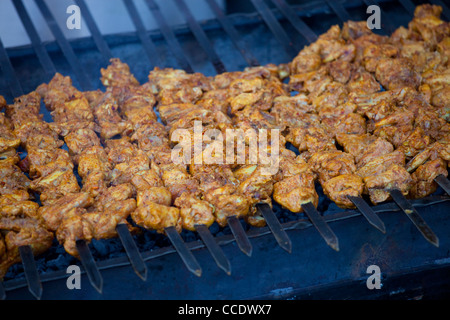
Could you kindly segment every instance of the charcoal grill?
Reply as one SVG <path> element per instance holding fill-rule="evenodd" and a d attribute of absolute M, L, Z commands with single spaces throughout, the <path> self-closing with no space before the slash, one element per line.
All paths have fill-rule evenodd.
<path fill-rule="evenodd" d="M 434 247 L 423 238 L 396 203 L 391 202 L 372 207 L 386 225 L 386 234 L 371 226 L 358 210 L 342 210 L 329 201 L 317 186 L 320 197 L 318 210 L 339 239 L 340 251 L 331 250 L 323 241 L 305 214 L 292 214 L 274 204 L 273 210 L 293 244 L 290 254 L 278 246 L 269 227 L 253 228 L 241 222 L 253 247 L 251 258 L 240 253 L 235 238 L 228 227 L 220 228 L 214 224 L 210 229 L 231 264 L 231 274 L 227 275 L 214 263 L 202 240 L 195 233 L 184 231 L 180 235 L 203 268 L 202 277 L 196 277 L 184 267 L 176 251 L 165 236 L 149 231 L 133 238 L 148 270 L 146 282 L 137 277 L 119 239 L 93 241 L 89 246 L 104 284 L 101 294 L 91 285 L 83 265 L 67 254 L 57 243 L 47 252 L 35 259 L 37 271 L 35 278 L 43 288 L 42 299 L 286 299 L 437 298 L 448 297 L 450 293 L 450 240 L 449 197 L 440 187 L 432 196 L 411 202 L 439 238 L 439 247 Z M 156 30 L 146 30 L 134 1 L 122 0 L 136 32 L 109 35 L 102 35 L 84 0 L 73 1 L 80 7 L 83 20 L 90 32 L 91 37 L 68 41 L 44 0 L 34 0 L 54 37 L 55 42 L 43 43 L 21 0 L 11 0 L 31 41 L 29 46 L 5 49 L 0 40 L 0 93 L 12 104 L 13 98 L 33 90 L 42 82 L 48 82 L 56 71 L 72 77 L 75 86 L 81 90 L 103 89 L 99 79 L 99 69 L 107 66 L 110 57 L 117 57 L 129 64 L 132 72 L 141 83 L 145 83 L 149 71 L 156 66 L 180 68 L 190 72 L 199 72 L 209 75 L 270 63 L 280 64 L 290 61 L 303 46 L 313 41 L 331 26 L 347 20 L 367 20 L 367 5 L 378 4 L 382 10 L 382 29 L 375 31 L 388 34 L 411 19 L 415 6 L 423 2 L 407 0 L 380 1 L 325 1 L 249 0 L 251 12 L 227 14 L 212 0 L 204 0 L 216 18 L 200 22 L 195 20 L 184 0 L 173 0 L 186 21 L 185 25 L 170 27 L 154 0 L 144 1 L 160 27 Z M 5 299 L 33 299 L 24 267 L 17 263 L 7 274 L 2 285 Z M 66 285 L 66 269 L 71 263 L 82 267 L 81 290 L 69 290 Z M 369 290 L 366 285 L 367 268 L 377 264 L 382 272 L 382 289 Z M 430 1 L 442 6 L 444 19 L 450 20 L 450 10 L 441 0 Z M 42 112 L 46 121 L 52 120 L 43 106 Z"/>

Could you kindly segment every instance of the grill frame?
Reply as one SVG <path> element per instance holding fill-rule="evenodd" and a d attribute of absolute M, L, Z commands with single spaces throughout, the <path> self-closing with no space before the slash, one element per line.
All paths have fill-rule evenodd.
<path fill-rule="evenodd" d="M 302 19 L 310 14 L 334 14 L 338 17 L 350 16 L 347 10 L 367 5 L 368 1 L 315 1 L 311 4 L 291 7 L 282 0 L 271 0 L 276 9 L 269 9 L 266 2 L 259 0 L 251 0 L 257 12 L 246 15 L 238 14 L 230 16 L 221 15 L 218 8 L 212 8 L 218 18 L 200 25 L 196 20 L 188 19 L 188 27 L 170 28 L 159 17 L 160 30 L 146 31 L 132 1 L 123 0 L 128 4 L 127 9 L 137 29 L 133 36 L 138 39 L 150 58 L 157 52 L 154 41 L 166 41 L 178 62 L 173 68 L 189 67 L 194 71 L 185 52 L 176 48 L 179 38 L 191 33 L 205 51 L 205 55 L 215 71 L 220 72 L 228 70 L 217 54 L 206 32 L 221 26 L 236 48 L 242 59 L 250 66 L 257 65 L 257 60 L 246 46 L 236 28 L 257 23 L 266 24 L 275 38 L 290 56 L 297 52 L 280 22 L 291 23 L 293 28 L 306 40 L 304 44 L 318 36 Z M 108 60 L 112 55 L 106 36 L 101 35 L 86 5 L 83 0 L 76 0 L 76 4 L 84 11 L 83 16 L 90 30 L 92 39 L 88 39 L 89 45 L 83 44 L 86 39 L 69 41 L 63 35 L 43 0 L 35 0 L 45 17 L 60 48 L 72 70 L 71 76 L 75 76 L 79 89 L 84 90 L 99 89 L 83 71 L 83 65 L 76 53 L 78 49 L 77 44 L 91 47 L 93 41 L 102 61 L 103 67 L 107 66 Z M 41 82 L 47 82 L 53 74 L 57 70 L 50 56 L 55 48 L 55 43 L 46 44 L 42 43 L 27 14 L 21 0 L 13 0 L 33 44 L 25 48 L 5 50 L 0 38 L 0 64 L 3 73 L 7 78 L 12 97 L 20 95 L 24 92 L 11 60 L 33 50 L 44 71 Z M 330 210 L 323 213 L 327 222 L 349 222 L 362 214 L 354 210 Z M 174 257 L 175 250 L 171 247 L 167 247 L 141 253 L 147 263 L 152 263 L 166 256 Z M 410 202 L 416 206 L 427 208 L 444 205 L 450 197 L 438 195 Z M 300 215 L 298 220 L 282 223 L 283 228 L 292 234 L 304 229 L 309 230 L 311 225 L 304 216 Z M 129 266 L 126 256 L 105 261 L 97 261 L 100 270 L 107 270 Z M 23 278 L 5 281 L 4 285 L 7 295 L 23 292 L 27 282 Z M 257 240 L 263 243 L 272 242 L 269 229 L 267 227 L 258 229 L 249 229 L 247 233 L 250 239 Z M 67 277 L 63 271 L 40 275 L 43 283 L 51 283 Z M 398 212 L 398 208 L 393 202 L 373 207 L 375 212 Z M 215 238 L 222 247 L 234 247 L 235 242 L 231 234 Z M 199 240 L 187 242 L 188 247 L 196 253 L 205 252 L 203 243 Z M 274 295 L 252 293 L 252 298 L 285 298 L 288 294 Z M 288 295 L 301 296 L 306 293 L 299 286 Z M 401 5 L 408 11 L 412 2 L 408 0 L 400 0 Z M 150 0 L 146 2 L 150 10 L 155 10 L 155 18 L 158 14 L 158 10 Z M 373 1 L 373 3 L 396 3 L 399 1 Z M 187 7 L 180 6 L 188 17 Z M 444 8 L 444 16 L 448 17 L 448 8 Z M 240 265 L 246 262 L 242 259 L 237 259 Z M 285 12 L 296 12 L 289 17 Z M 414 239 L 414 243 L 424 241 L 421 239 Z M 319 238 L 318 248 L 323 245 Z M 148 65 L 148 71 L 154 66 Z M 95 293 L 85 295 L 93 297 Z M 156 298 L 150 294 L 149 298 Z M 206 0 L 210 3 L 215 0 Z M 427 214 L 424 219 L 429 219 Z M 446 256 L 439 259 L 449 258 Z M 11 98 L 7 99 L 11 103 Z"/>

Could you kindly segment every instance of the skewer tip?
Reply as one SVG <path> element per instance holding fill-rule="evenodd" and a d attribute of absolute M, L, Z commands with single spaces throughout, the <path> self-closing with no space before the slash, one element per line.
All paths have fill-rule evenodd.
<path fill-rule="evenodd" d="M 339 243 L 337 239 L 336 237 L 335 241 L 331 241 L 326 243 L 333 249 L 338 252 L 339 252 L 340 248 L 339 247 Z"/>
<path fill-rule="evenodd" d="M 256 207 L 260 212 L 263 216 L 266 222 L 273 234 L 276 240 L 280 247 L 289 253 L 292 251 L 292 246 L 291 241 L 282 226 L 272 209 L 267 203 L 259 203 Z"/>
<path fill-rule="evenodd" d="M 439 239 L 437 237 L 432 241 L 429 242 L 438 248 L 439 248 Z"/>
<path fill-rule="evenodd" d="M 312 203 L 310 202 L 301 205 L 304 211 L 313 225 L 315 226 L 319 233 L 328 245 L 336 251 L 339 251 L 339 244 L 338 239 L 334 233 Z"/>
<path fill-rule="evenodd" d="M 281 247 L 290 254 L 292 253 L 292 245 L 290 241 L 289 242 L 285 242 L 287 243 L 283 246 Z"/>
<path fill-rule="evenodd" d="M 360 197 L 348 196 L 348 198 L 355 206 L 365 218 L 366 218 L 370 225 L 371 225 L 380 231 L 384 234 L 386 233 L 386 229 L 384 224 L 383 222 L 367 203 Z"/>
<path fill-rule="evenodd" d="M 169 239 L 182 260 L 188 270 L 194 274 L 199 277 L 202 275 L 202 270 L 196 259 L 188 248 L 178 232 L 173 226 L 165 227 L 165 231 Z"/>
<path fill-rule="evenodd" d="M 231 269 L 229 260 L 227 259 L 222 250 L 213 237 L 209 230 L 207 226 L 203 224 L 196 224 L 195 228 L 197 232 L 212 256 L 216 262 L 217 266 L 229 275 L 231 274 Z"/>
<path fill-rule="evenodd" d="M 98 285 L 96 285 L 92 284 L 92 286 L 96 289 L 98 293 L 102 294 L 103 284 L 101 283 Z"/>
<path fill-rule="evenodd" d="M 31 246 L 27 245 L 19 246 L 19 253 L 23 264 L 24 270 L 28 285 L 29 292 L 38 300 L 42 299 L 41 298 L 43 289 L 42 290 L 42 285 L 40 279 L 36 266 Z"/>
<path fill-rule="evenodd" d="M 76 246 L 83 266 L 88 277 L 89 281 L 94 288 L 102 295 L 103 282 L 103 278 L 100 273 L 88 245 L 85 240 L 81 239 L 76 239 Z"/>
<path fill-rule="evenodd" d="M 143 260 L 128 228 L 125 224 L 122 223 L 117 225 L 116 230 L 122 243 L 133 268 L 136 274 L 144 281 L 146 281 L 147 275 L 147 268 Z"/>
<path fill-rule="evenodd" d="M 201 268 L 199 269 L 193 270 L 193 272 L 196 276 L 201 277 L 202 273 L 202 269 Z"/>
<path fill-rule="evenodd" d="M 279 242 L 279 246 L 283 249 L 290 254 L 292 253 L 292 244 L 290 240 L 291 239 L 287 239 L 287 240 L 283 242 Z"/>
<path fill-rule="evenodd" d="M 145 282 L 147 279 L 147 269 L 146 269 L 142 271 L 135 270 L 135 272 L 139 277 L 140 278 Z"/>
<path fill-rule="evenodd" d="M 228 225 L 230 228 L 235 238 L 237 244 L 241 251 L 248 256 L 251 257 L 252 253 L 252 246 L 240 222 L 236 216 L 230 216 L 226 219 L 228 220 Z"/>
<path fill-rule="evenodd" d="M 390 194 L 394 200 L 400 208 L 412 222 L 427 241 L 437 247 L 439 247 L 439 239 L 417 211 L 413 206 L 404 196 L 400 190 L 396 189 L 391 189 L 393 190 L 389 190 Z"/>

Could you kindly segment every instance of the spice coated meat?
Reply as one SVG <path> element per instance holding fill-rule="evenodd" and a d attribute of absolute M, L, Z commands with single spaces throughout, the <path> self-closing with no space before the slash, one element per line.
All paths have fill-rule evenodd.
<path fill-rule="evenodd" d="M 104 90 L 82 92 L 74 87 L 70 78 L 57 73 L 52 80 L 9 104 L 0 95 L 0 245 L 0 279 L 4 276 L 10 266 L 20 261 L 18 247 L 30 244 L 35 255 L 45 252 L 56 238 L 69 254 L 77 257 L 76 240 L 106 239 L 117 236 L 116 226 L 124 223 L 132 233 L 148 228 L 164 234 L 167 227 L 195 231 L 197 224 L 226 226 L 228 217 L 235 216 L 254 226 L 265 226 L 265 221 L 256 208 L 257 203 L 276 203 L 297 214 L 307 202 L 318 205 L 317 183 L 321 186 L 326 196 L 342 208 L 355 208 L 349 197 L 367 196 L 374 205 L 390 199 L 389 189 L 396 188 L 409 198 L 421 198 L 433 193 L 438 188 L 434 179 L 439 175 L 447 176 L 450 157 L 450 23 L 440 19 L 442 7 L 426 4 L 417 7 L 413 18 L 407 27 L 400 27 L 389 36 L 377 35 L 367 28 L 365 21 L 350 21 L 334 26 L 305 48 L 288 64 L 250 67 L 242 71 L 226 72 L 212 77 L 170 68 L 150 70 L 146 83 L 140 84 L 125 63 L 114 57 L 107 67 L 100 70 Z M 213 147 L 228 147 L 228 142 L 219 140 L 230 130 L 265 132 L 271 138 L 279 135 L 279 147 L 271 140 L 265 144 L 251 136 L 234 136 L 231 151 L 234 160 L 244 154 L 243 162 L 224 163 L 225 155 Z M 276 157 L 275 163 L 251 162 L 254 147 Z M 40 112 L 42 101 L 54 122 L 45 122 Z M 182 149 L 174 136 L 181 131 L 188 136 Z M 174 150 L 188 158 L 189 162 L 177 163 L 173 160 Z M 20 159 L 18 148 L 26 150 L 26 157 Z M 277 171 L 265 170 L 276 164 Z M 195 134 L 200 134 L 200 148 Z"/>

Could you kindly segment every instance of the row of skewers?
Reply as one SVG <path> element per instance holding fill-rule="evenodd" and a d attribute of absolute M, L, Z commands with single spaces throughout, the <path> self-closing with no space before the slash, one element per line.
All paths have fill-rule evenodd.
<path fill-rule="evenodd" d="M 227 72 L 211 78 L 198 73 L 188 74 L 181 70 L 155 68 L 150 73 L 148 82 L 141 85 L 119 59 L 112 59 L 108 68 L 100 70 L 106 91 L 81 92 L 72 85 L 70 78 L 57 74 L 49 83 L 39 86 L 36 91 L 18 98 L 10 106 L 3 101 L 1 153 L 1 228 L 4 239 L 0 248 L 2 278 L 10 265 L 42 253 L 52 245 L 54 235 L 69 254 L 80 258 L 85 265 L 94 265 L 87 244 L 92 240 L 119 236 L 126 247 L 136 271 L 145 280 L 147 270 L 130 236 L 141 228 L 154 230 L 167 235 L 189 269 L 199 277 L 202 270 L 178 234 L 184 229 L 198 232 L 220 267 L 230 274 L 229 263 L 207 229 L 215 221 L 221 226 L 229 225 L 241 249 L 250 256 L 251 246 L 238 219 L 243 218 L 248 224 L 259 227 L 268 224 L 281 246 L 290 252 L 290 241 L 271 210 L 272 200 L 293 212 L 304 212 L 333 249 L 339 250 L 338 239 L 316 210 L 319 198 L 314 183 L 319 183 L 328 197 L 342 208 L 358 208 L 376 227 L 385 232 L 383 224 L 361 197 L 366 194 L 374 205 L 392 198 L 404 210 L 428 240 L 437 246 L 438 238 L 404 197 L 421 198 L 435 192 L 438 183 L 448 191 L 447 170 L 449 151 L 448 101 L 449 97 L 448 71 L 450 25 L 439 19 L 440 7 L 425 5 L 417 8 L 414 19 L 407 28 L 400 28 L 389 37 L 378 36 L 367 29 L 365 22 L 346 22 L 342 29 L 336 25 L 305 49 L 288 65 L 249 68 L 241 72 Z M 178 128 L 193 132 L 197 121 L 201 121 L 203 136 L 209 130 L 224 133 L 228 129 L 278 130 L 282 133 L 278 161 L 279 170 L 273 175 L 262 174 L 264 165 L 247 162 L 243 164 L 175 164 L 171 158 L 174 142 L 171 138 Z M 41 99 L 52 116 L 54 122 L 46 123 L 39 114 Z M 101 291 L 101 277 L 96 269 L 88 268 L 88 274 L 96 287 Z M 19 145 L 27 151 L 27 157 L 21 160 L 16 153 Z M 294 152 L 284 145 L 291 143 L 299 153 Z M 273 145 L 261 146 L 270 154 Z M 246 141 L 245 150 L 249 154 L 250 141 Z M 79 184 L 74 169 L 82 180 Z M 32 197 L 38 197 L 40 205 Z"/>

